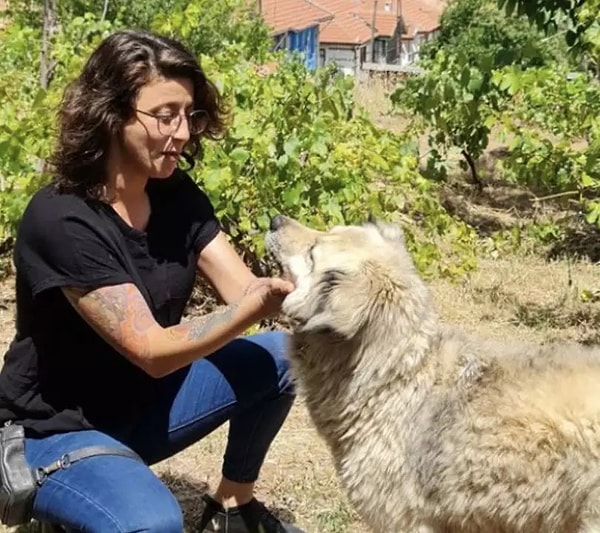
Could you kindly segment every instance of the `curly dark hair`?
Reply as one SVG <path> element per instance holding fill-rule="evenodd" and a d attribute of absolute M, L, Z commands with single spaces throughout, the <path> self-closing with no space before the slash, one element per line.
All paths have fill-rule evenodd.
<path fill-rule="evenodd" d="M 136 99 L 141 88 L 156 76 L 167 78 L 186 78 L 192 81 L 194 93 L 194 107 L 207 111 L 209 120 L 206 130 L 198 135 L 192 135 L 186 147 L 185 160 L 193 167 L 195 158 L 201 151 L 200 141 L 202 137 L 217 139 L 224 133 L 226 109 L 216 86 L 206 78 L 197 60 L 180 42 L 148 31 L 134 30 L 122 30 L 114 33 L 101 42 L 88 59 L 80 75 L 66 87 L 58 114 L 59 130 L 56 149 L 49 161 L 54 168 L 53 181 L 60 191 L 74 193 L 89 199 L 101 199 L 105 182 L 106 163 L 111 139 L 133 115 Z"/>

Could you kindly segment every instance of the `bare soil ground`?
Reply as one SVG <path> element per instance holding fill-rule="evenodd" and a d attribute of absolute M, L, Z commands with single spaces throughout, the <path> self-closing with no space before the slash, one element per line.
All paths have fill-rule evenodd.
<path fill-rule="evenodd" d="M 546 342 L 563 339 L 596 344 L 600 334 L 600 285 L 595 257 L 576 261 L 550 260 L 544 255 L 520 254 L 481 260 L 478 270 L 458 282 L 435 280 L 430 283 L 436 306 L 442 318 L 475 333 L 500 338 L 507 337 Z M 310 423 L 302 398 L 299 398 L 289 417 L 274 443 L 267 458 L 258 488 L 259 496 L 276 512 L 312 533 L 355 533 L 367 531 L 348 504 L 339 486 L 327 450 Z M 153 467 L 156 472 L 174 492 L 181 503 L 189 531 L 193 531 L 201 511 L 200 494 L 217 483 L 227 432 L 226 424 L 207 438 L 176 456 Z M 464 217 L 483 217 L 495 224 L 513 225 L 518 218 L 536 215 L 527 211 L 530 202 L 525 198 L 522 209 L 513 210 L 511 206 L 518 206 L 519 191 L 498 186 L 488 188 L 476 198 L 458 187 L 450 190 L 448 200 L 453 208 Z M 4 351 L 13 334 L 14 308 L 13 280 L 10 276 L 0 283 L 0 348 Z M 374 110 L 375 118 L 388 127 L 399 127 L 385 112 L 384 89 L 363 87 L 359 98 Z M 573 244 L 581 243 L 585 237 L 574 234 Z M 20 529 L 21 533 L 35 531 L 33 527 Z M 0 527 L 0 533 L 14 531 Z M 587 298 L 580 298 L 583 290 Z"/>

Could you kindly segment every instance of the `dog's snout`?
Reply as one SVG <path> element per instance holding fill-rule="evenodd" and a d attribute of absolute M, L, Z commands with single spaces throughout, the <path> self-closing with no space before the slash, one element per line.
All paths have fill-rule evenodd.
<path fill-rule="evenodd" d="M 275 231 L 279 229 L 284 225 L 285 221 L 285 217 L 281 215 L 278 214 L 271 218 L 270 223 L 270 229 L 271 231 Z"/>

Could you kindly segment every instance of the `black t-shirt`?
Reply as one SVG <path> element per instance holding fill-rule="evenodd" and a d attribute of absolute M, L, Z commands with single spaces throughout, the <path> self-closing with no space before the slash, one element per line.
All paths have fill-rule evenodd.
<path fill-rule="evenodd" d="M 151 215 L 145 232 L 129 227 L 108 204 L 85 200 L 73 194 L 60 194 L 50 185 L 35 193 L 25 211 L 19 226 L 14 253 L 16 272 L 16 334 L 5 356 L 5 362 L 0 375 L 0 423 L 10 420 L 23 424 L 29 433 L 44 434 L 81 429 L 94 428 L 116 434 L 126 431 L 140 411 L 152 399 L 157 381 L 112 348 L 80 317 L 61 291 L 64 286 L 92 288 L 129 282 L 135 283 L 144 295 L 158 323 L 165 327 L 179 323 L 193 289 L 198 253 L 219 233 L 220 227 L 210 201 L 187 174 L 177 170 L 170 179 L 150 179 L 147 188 L 151 206 Z"/>

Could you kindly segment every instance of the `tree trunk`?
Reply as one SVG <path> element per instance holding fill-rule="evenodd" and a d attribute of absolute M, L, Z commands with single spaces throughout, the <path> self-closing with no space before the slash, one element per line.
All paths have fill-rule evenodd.
<path fill-rule="evenodd" d="M 461 153 L 465 159 L 471 171 L 472 179 L 473 183 L 477 186 L 480 193 L 483 189 L 483 185 L 478 176 L 476 168 L 475 163 L 472 157 L 466 150 L 462 149 Z"/>
<path fill-rule="evenodd" d="M 42 44 L 40 62 L 40 86 L 43 90 L 47 90 L 51 81 L 56 63 L 51 60 L 51 39 L 57 29 L 57 21 L 56 0 L 44 0 L 43 23 Z M 45 172 L 46 168 L 46 160 L 43 158 L 38 158 L 36 164 L 37 171 L 41 173 Z"/>
<path fill-rule="evenodd" d="M 56 0 L 44 0 L 43 23 L 42 45 L 40 65 L 40 85 L 42 89 L 47 89 L 51 81 L 54 69 L 54 64 L 51 60 L 51 46 L 50 42 L 57 28 L 57 23 Z"/>
<path fill-rule="evenodd" d="M 102 13 L 101 17 L 101 21 L 104 21 L 107 15 L 108 10 L 109 0 L 104 0 L 104 4 Z"/>

